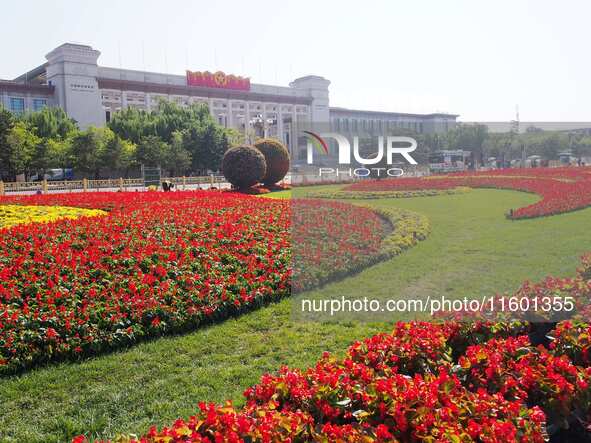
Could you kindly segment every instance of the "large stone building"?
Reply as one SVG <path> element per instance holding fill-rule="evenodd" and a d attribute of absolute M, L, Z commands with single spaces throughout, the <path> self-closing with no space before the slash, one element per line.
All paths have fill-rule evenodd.
<path fill-rule="evenodd" d="M 131 106 L 147 110 L 153 109 L 161 98 L 183 105 L 205 103 L 220 124 L 246 132 L 260 127 L 266 135 L 282 139 L 294 151 L 294 140 L 299 140 L 295 127 L 300 123 L 312 122 L 330 125 L 331 130 L 349 132 L 380 133 L 391 128 L 405 128 L 424 133 L 445 131 L 454 126 L 457 115 L 437 113 L 433 114 L 414 114 L 353 110 L 329 106 L 329 80 L 312 75 L 296 79 L 287 87 L 251 83 L 248 79 L 217 73 L 190 73 L 184 76 L 104 67 L 98 65 L 99 51 L 85 45 L 65 43 L 47 54 L 45 63 L 11 81 L 0 81 L 0 104 L 16 113 L 38 110 L 45 106 L 60 106 L 83 128 L 93 125 L 102 127 L 117 110 Z"/>

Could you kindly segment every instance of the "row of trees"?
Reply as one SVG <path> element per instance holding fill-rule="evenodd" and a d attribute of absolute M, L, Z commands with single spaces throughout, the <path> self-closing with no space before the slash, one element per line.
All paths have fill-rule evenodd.
<path fill-rule="evenodd" d="M 170 175 L 200 174 L 219 169 L 223 155 L 229 147 L 243 142 L 241 134 L 234 130 L 223 128 L 212 117 L 206 105 L 198 104 L 182 107 L 171 102 L 161 101 L 155 110 L 147 111 L 129 108 L 116 113 L 105 128 L 91 128 L 81 131 L 73 120 L 60 108 L 46 108 L 40 111 L 17 116 L 0 107 L 0 179 L 11 180 L 24 173 L 25 177 L 46 172 L 50 168 L 74 168 L 77 174 L 97 178 L 101 176 L 138 174 L 139 166 L 159 166 Z M 414 155 L 420 163 L 427 163 L 430 152 L 446 149 L 471 151 L 473 164 L 484 164 L 489 157 L 506 160 L 521 158 L 523 148 L 530 155 L 539 155 L 549 160 L 558 158 L 559 152 L 570 151 L 575 157 L 591 156 L 591 137 L 580 132 L 542 131 L 530 128 L 524 133 L 491 133 L 484 124 L 459 124 L 455 129 L 440 134 L 418 134 L 402 129 L 400 135 L 410 135 L 418 140 L 418 148 Z M 368 153 L 374 148 L 368 145 Z"/>
<path fill-rule="evenodd" d="M 453 129 L 446 132 L 429 134 L 420 134 L 406 128 L 398 128 L 392 135 L 409 136 L 417 140 L 417 150 L 412 154 L 419 164 L 428 164 L 430 154 L 436 151 L 445 150 L 464 150 L 472 153 L 470 160 L 473 166 L 479 166 L 487 163 L 489 158 L 494 157 L 500 162 L 506 164 L 512 160 L 521 160 L 524 149 L 527 156 L 538 155 L 547 160 L 557 160 L 561 152 L 570 152 L 576 158 L 591 157 L 591 137 L 587 131 L 543 131 L 532 128 L 523 133 L 509 132 L 489 132 L 488 126 L 480 124 L 460 124 Z M 364 156 L 370 158 L 376 151 L 375 140 L 370 137 L 360 139 L 361 149 Z"/>
<path fill-rule="evenodd" d="M 240 133 L 222 127 L 212 118 L 206 105 L 197 104 L 184 108 L 173 103 L 162 101 L 154 111 L 146 111 L 129 108 L 115 114 L 111 122 L 104 128 L 91 127 L 81 132 L 74 120 L 70 119 L 61 108 L 45 108 L 37 112 L 16 116 L 0 107 L 0 178 L 11 181 L 23 173 L 27 178 L 34 174 L 42 174 L 50 168 L 74 168 L 77 174 L 97 178 L 116 173 L 127 177 L 141 166 L 159 166 L 172 175 L 199 173 L 219 169 L 223 155 L 232 143 L 240 142 Z"/>
<path fill-rule="evenodd" d="M 523 133 L 507 132 L 497 133 L 489 132 L 487 126 L 480 124 L 459 124 L 456 128 L 446 133 L 419 135 L 419 149 L 426 158 L 429 152 L 446 149 L 451 150 L 464 150 L 473 152 L 473 160 L 481 164 L 491 157 L 508 160 L 521 159 L 523 148 L 528 155 L 538 155 L 547 160 L 556 160 L 561 152 L 570 152 L 577 158 L 591 156 L 591 137 L 583 131 L 543 131 L 530 128 Z"/>

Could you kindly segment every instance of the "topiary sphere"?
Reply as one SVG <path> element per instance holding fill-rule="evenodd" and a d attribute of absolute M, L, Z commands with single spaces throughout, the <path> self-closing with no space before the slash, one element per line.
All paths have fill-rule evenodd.
<path fill-rule="evenodd" d="M 222 161 L 222 170 L 225 177 L 231 184 L 240 189 L 251 187 L 261 181 L 265 175 L 267 167 L 266 166 L 265 158 L 261 152 L 252 146 L 246 145 L 242 145 L 229 149 L 225 154 Z"/>
<path fill-rule="evenodd" d="M 290 164 L 289 152 L 285 146 L 280 141 L 273 139 L 267 138 L 257 141 L 254 145 L 254 147 L 261 151 L 265 158 L 267 168 L 266 173 L 262 180 L 265 185 L 272 185 L 282 180 L 289 170 Z"/>

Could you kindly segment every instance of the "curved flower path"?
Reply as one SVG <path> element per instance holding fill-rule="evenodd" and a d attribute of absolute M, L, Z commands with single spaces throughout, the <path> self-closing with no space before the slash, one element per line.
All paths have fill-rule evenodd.
<path fill-rule="evenodd" d="M 567 168 L 510 169 L 477 172 L 470 172 L 453 174 L 442 176 L 431 176 L 419 178 L 404 178 L 369 181 L 361 181 L 345 187 L 342 191 L 351 192 L 393 192 L 426 190 L 449 190 L 461 186 L 476 188 L 489 188 L 514 190 L 535 193 L 541 197 L 540 201 L 525 207 L 509 210 L 507 216 L 513 219 L 531 218 L 559 214 L 585 208 L 591 206 L 591 167 L 569 167 Z"/>

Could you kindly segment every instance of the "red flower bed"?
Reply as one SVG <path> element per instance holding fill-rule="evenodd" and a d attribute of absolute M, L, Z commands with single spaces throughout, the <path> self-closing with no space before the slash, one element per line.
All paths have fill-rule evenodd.
<path fill-rule="evenodd" d="M 100 193 L 36 197 L 24 199 L 29 202 L 113 208 L 108 216 L 18 226 L 0 233 L 0 373 L 13 371 L 46 361 L 92 354 L 131 344 L 145 337 L 196 328 L 201 324 L 239 313 L 289 294 L 289 212 L 287 203 L 210 193 L 130 194 Z"/>
<path fill-rule="evenodd" d="M 0 374 L 13 372 L 48 361 L 78 358 L 129 345 L 148 337 L 194 329 L 205 323 L 213 322 L 252 309 L 291 294 L 291 213 L 298 212 L 298 254 L 297 287 L 303 289 L 371 263 L 389 226 L 373 211 L 341 203 L 329 204 L 298 200 L 297 211 L 293 211 L 288 200 L 263 199 L 234 193 L 201 192 L 166 193 L 79 193 L 3 198 L 0 203 L 45 204 L 105 209 L 111 211 L 108 216 L 23 225 L 0 231 Z"/>
<path fill-rule="evenodd" d="M 361 181 L 343 188 L 348 191 L 381 191 L 432 190 L 450 189 L 462 186 L 481 188 L 510 189 L 534 193 L 540 196 L 541 200 L 531 205 L 510 211 L 508 217 L 515 219 L 529 218 L 564 213 L 591 206 L 591 167 L 583 168 L 550 168 L 528 169 L 514 169 L 452 174 L 444 176 L 434 176 L 419 178 L 403 178 L 369 181 Z"/>
<path fill-rule="evenodd" d="M 589 407 L 589 393 L 590 369 L 585 369 L 575 366 L 566 355 L 555 356 L 543 347 L 532 348 L 527 336 L 497 340 L 493 339 L 483 345 L 469 347 L 459 362 L 469 390 L 484 389 L 491 394 L 499 393 L 509 400 L 519 400 L 540 406 L 546 412 L 548 421 L 555 427 L 568 427 L 568 421 L 573 412 L 584 418 Z"/>
<path fill-rule="evenodd" d="M 170 428 L 152 429 L 143 437 L 131 441 L 150 443 L 161 442 L 286 442 L 415 442 L 422 441 L 445 442 L 451 441 L 474 442 L 546 442 L 546 415 L 539 406 L 529 406 L 520 399 L 508 399 L 499 393 L 468 389 L 450 363 L 451 348 L 447 342 L 459 329 L 459 324 L 400 323 L 391 335 L 383 334 L 353 345 L 343 360 L 337 360 L 327 354 L 312 368 L 305 371 L 282 368 L 277 375 L 264 375 L 259 384 L 245 391 L 246 405 L 239 410 L 230 404 L 222 406 L 200 404 L 196 414 L 187 420 L 178 420 Z M 421 367 L 422 356 L 412 353 L 425 347 L 437 349 L 448 348 L 441 367 Z M 399 358 L 390 358 L 400 352 L 407 363 L 417 360 L 401 371 Z M 430 356 L 436 359 L 442 357 L 438 350 Z M 81 436 L 73 442 L 85 442 Z M 405 350 L 398 349 L 403 340 Z"/>
<path fill-rule="evenodd" d="M 201 403 L 194 416 L 159 430 L 155 426 L 144 436 L 130 442 L 285 442 L 415 442 L 419 441 L 506 442 L 546 442 L 548 432 L 555 434 L 562 429 L 575 427 L 579 421 L 586 423 L 590 405 L 590 369 L 576 366 L 564 355 L 557 356 L 546 348 L 530 346 L 527 336 L 492 339 L 482 345 L 470 346 L 455 364 L 451 359 L 454 339 L 460 334 L 467 339 L 483 325 L 400 323 L 391 334 L 382 334 L 353 345 L 341 361 L 326 354 L 314 367 L 304 371 L 284 367 L 275 375 L 264 375 L 259 384 L 245 391 L 246 405 L 237 409 L 229 403 L 223 406 Z M 429 355 L 441 358 L 439 367 L 421 366 L 421 353 L 407 354 L 408 349 L 419 351 L 426 346 Z M 407 363 L 414 359 L 414 363 L 404 368 L 399 365 L 400 358 L 390 358 L 398 353 L 406 354 L 403 358 Z M 433 344 L 445 353 L 429 354 Z M 85 436 L 79 436 L 73 442 L 86 442 Z M 399 348 L 403 336 L 406 351 Z"/>
<path fill-rule="evenodd" d="M 535 346 L 530 343 L 537 325 L 524 322 L 499 322 L 479 319 L 471 322 L 450 321 L 438 323 L 414 322 L 397 324 L 392 333 L 377 335 L 353 344 L 341 360 L 325 354 L 314 367 L 304 370 L 282 367 L 278 373 L 264 375 L 259 383 L 244 392 L 246 402 L 243 408 L 200 404 L 194 416 L 159 430 L 154 426 L 145 436 L 129 441 L 146 443 L 167 442 L 384 442 L 544 442 L 551 434 L 553 441 L 590 441 L 588 430 L 591 416 L 591 359 L 589 355 L 591 326 L 583 321 L 564 321 L 548 334 L 549 342 Z M 539 284 L 526 284 L 517 293 L 548 294 L 553 286 L 560 293 L 575 293 L 588 302 L 591 292 L 591 283 L 588 279 L 589 260 L 586 256 L 576 276 L 570 279 L 548 279 Z M 75 442 L 86 442 L 81 435 Z"/>
<path fill-rule="evenodd" d="M 321 284 L 332 279 L 339 279 L 378 260 L 382 243 L 392 229 L 385 220 L 375 212 L 363 207 L 323 200 L 306 200 L 296 199 L 291 202 L 292 218 L 292 242 L 293 290 L 298 291 Z"/>

